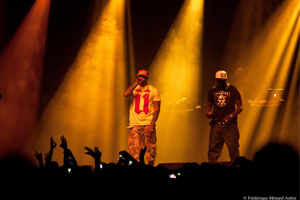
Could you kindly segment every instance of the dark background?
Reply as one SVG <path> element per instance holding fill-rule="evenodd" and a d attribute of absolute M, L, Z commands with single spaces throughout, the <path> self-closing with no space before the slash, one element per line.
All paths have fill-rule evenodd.
<path fill-rule="evenodd" d="M 93 23 L 93 19 L 90 13 L 98 5 L 96 0 L 52 0 L 51 2 L 44 68 L 44 75 L 42 84 L 43 106 L 45 106 L 54 94 L 77 55 L 78 51 L 88 35 Z M 143 68 L 148 69 L 184 1 L 180 0 L 131 0 L 130 3 L 135 64 L 137 70 Z M 215 0 L 207 0 L 204 7 L 203 54 L 203 78 L 202 91 L 206 93 L 214 83 L 212 76 L 216 70 L 221 69 L 220 61 L 224 52 L 225 46 L 238 0 L 229 0 L 225 1 Z M 2 52 L 28 12 L 33 4 L 35 0 L 0 0 L 0 26 L 1 30 L 0 39 L 0 52 Z"/>

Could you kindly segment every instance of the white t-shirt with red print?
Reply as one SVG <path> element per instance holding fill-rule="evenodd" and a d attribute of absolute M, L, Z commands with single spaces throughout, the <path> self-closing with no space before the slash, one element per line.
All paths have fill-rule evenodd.
<path fill-rule="evenodd" d="M 138 85 L 134 90 L 133 93 L 133 100 L 130 106 L 130 125 L 128 128 L 132 127 L 135 125 L 149 125 L 153 117 L 154 109 L 153 102 L 156 101 L 161 101 L 160 95 L 157 89 L 149 84 L 143 87 L 143 88 Z"/>

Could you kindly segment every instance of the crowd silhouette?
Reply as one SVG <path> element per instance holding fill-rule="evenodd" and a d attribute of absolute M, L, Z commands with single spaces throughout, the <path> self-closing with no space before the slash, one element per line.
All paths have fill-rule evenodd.
<path fill-rule="evenodd" d="M 60 147 L 64 150 L 63 166 L 59 166 L 58 162 L 52 160 L 52 156 L 57 144 L 50 137 L 50 151 L 44 155 L 36 151 L 34 155 L 40 164 L 38 168 L 27 160 L 20 157 L 8 157 L 0 161 L 0 179 L 2 183 L 2 191 L 3 199 L 104 199 L 199 199 L 207 200 L 214 199 L 226 200 L 239 199 L 272 199 L 299 199 L 299 154 L 289 146 L 281 144 L 269 144 L 256 154 L 253 162 L 244 157 L 239 157 L 228 167 L 218 163 L 213 165 L 206 162 L 199 164 L 195 162 L 184 164 L 182 168 L 171 170 L 162 165 L 152 166 L 145 164 L 144 159 L 146 148 L 141 151 L 139 163 L 125 151 L 121 151 L 118 163 L 101 163 L 101 153 L 97 146 L 93 149 L 84 146 L 85 154 L 94 158 L 95 164 L 92 168 L 88 166 L 80 166 L 68 146 L 66 138 L 62 135 Z"/>

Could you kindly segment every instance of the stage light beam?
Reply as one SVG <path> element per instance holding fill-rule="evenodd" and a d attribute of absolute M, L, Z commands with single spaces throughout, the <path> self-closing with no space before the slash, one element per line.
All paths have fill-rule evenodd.
<path fill-rule="evenodd" d="M 0 103 L 0 125 L 1 129 L 0 140 L 0 157 L 15 154 L 25 156 L 28 154 L 32 155 L 32 152 L 28 152 L 27 145 L 32 144 L 31 137 L 35 126 L 38 120 L 41 86 L 41 82 L 43 74 L 43 67 L 45 44 L 47 34 L 49 14 L 50 4 L 51 0 L 37 0 L 35 2 L 1 55 L 0 62 L 0 90 L 3 96 Z"/>
<path fill-rule="evenodd" d="M 239 118 L 239 123 L 241 135 L 240 143 L 241 147 L 241 155 L 252 158 L 257 151 L 270 142 L 283 142 L 273 130 L 280 129 L 280 124 L 276 123 L 280 118 L 291 118 L 287 116 L 293 115 L 298 111 L 285 112 L 286 116 L 279 116 L 279 109 L 284 107 L 267 106 L 263 103 L 267 98 L 269 88 L 281 88 L 287 91 L 291 91 L 296 90 L 295 85 L 293 89 L 286 86 L 289 75 L 295 73 L 299 74 L 299 71 L 290 71 L 296 69 L 293 65 L 293 61 L 299 38 L 299 20 L 300 2 L 287 0 L 276 4 L 271 13 L 266 14 L 265 4 L 258 2 L 253 2 L 241 1 L 237 9 L 237 14 L 233 23 L 231 38 L 228 43 L 228 47 L 225 51 L 223 66 L 229 71 L 233 71 L 242 66 L 247 72 L 247 77 L 253 81 L 251 88 L 256 94 L 256 98 L 243 100 L 244 105 L 244 109 Z M 283 141 L 299 150 L 299 141 L 293 140 Z M 298 134 L 296 131 L 285 129 L 283 134 L 288 135 L 293 135 Z M 289 105 L 293 105 L 294 98 L 285 99 Z M 263 20 L 259 21 L 254 20 L 261 19 L 255 15 L 267 17 Z M 257 10 L 254 16 L 251 10 L 254 6 Z M 251 106 L 247 106 L 247 100 L 254 102 Z M 287 127 L 287 121 L 284 126 Z"/>
<path fill-rule="evenodd" d="M 160 92 L 162 100 L 162 107 L 159 119 L 157 123 L 158 143 L 158 161 L 163 159 L 163 162 L 184 162 L 198 160 L 196 153 L 191 155 L 191 148 L 193 149 L 196 135 L 190 127 L 196 127 L 190 124 L 195 121 L 195 116 L 191 118 L 191 111 L 199 102 L 199 98 L 201 93 L 200 78 L 202 73 L 201 58 L 202 48 L 203 8 L 204 0 L 188 0 L 183 3 L 182 7 L 149 69 L 149 83 L 157 87 Z M 164 138 L 173 138 L 168 140 Z M 176 158 L 172 156 L 176 154 Z M 194 125 L 200 123 L 196 122 Z"/>
<path fill-rule="evenodd" d="M 47 107 L 40 122 L 38 131 L 40 136 L 37 140 L 40 145 L 35 147 L 39 151 L 48 151 L 47 142 L 52 135 L 58 141 L 61 135 L 65 136 L 71 149 L 79 164 L 93 164 L 93 160 L 84 154 L 84 145 L 92 148 L 97 146 L 102 153 L 102 162 L 116 162 L 118 159 L 118 152 L 127 148 L 126 132 L 126 128 L 128 121 L 128 114 L 123 96 L 126 80 L 125 75 L 125 68 L 126 58 L 124 52 L 124 14 L 125 0 L 116 1 L 110 0 L 106 5 L 103 11 L 77 56 L 75 62 L 73 63 L 55 95 Z M 61 154 L 55 154 L 52 158 L 62 164 Z"/>

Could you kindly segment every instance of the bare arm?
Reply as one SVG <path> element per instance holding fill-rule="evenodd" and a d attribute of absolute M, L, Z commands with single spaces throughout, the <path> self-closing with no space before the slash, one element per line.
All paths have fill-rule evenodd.
<path fill-rule="evenodd" d="M 160 111 L 160 109 L 161 101 L 154 101 L 153 103 L 154 107 L 154 111 L 153 116 L 151 123 L 151 124 L 155 124 L 156 120 L 157 121 Z"/>
<path fill-rule="evenodd" d="M 133 92 L 136 87 L 138 84 L 138 79 L 135 80 L 137 81 L 124 92 L 124 97 L 129 97 L 133 96 Z"/>
<path fill-rule="evenodd" d="M 212 107 L 213 103 L 211 102 L 207 102 L 206 109 L 205 108 L 206 116 L 209 120 L 212 116 Z"/>
<path fill-rule="evenodd" d="M 161 101 L 155 101 L 153 102 L 154 110 L 153 117 L 151 122 L 149 126 L 147 127 L 147 131 L 151 132 L 152 131 L 153 131 L 155 124 L 156 120 L 157 121 L 160 111 Z"/>
<path fill-rule="evenodd" d="M 242 102 L 241 100 L 235 100 L 235 101 L 237 108 L 232 114 L 231 112 L 232 117 L 234 117 L 241 113 L 243 109 Z"/>
<path fill-rule="evenodd" d="M 242 112 L 243 108 L 242 105 L 242 101 L 240 100 L 235 100 L 235 103 L 237 107 L 234 112 L 233 112 L 229 115 L 224 118 L 223 121 L 223 122 L 228 123 L 231 119 L 235 117 Z"/>

